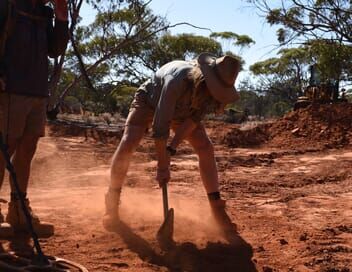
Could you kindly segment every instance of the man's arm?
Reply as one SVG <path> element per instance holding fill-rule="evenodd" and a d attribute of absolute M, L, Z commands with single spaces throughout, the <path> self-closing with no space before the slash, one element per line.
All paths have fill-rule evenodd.
<path fill-rule="evenodd" d="M 170 155 L 166 148 L 169 135 L 170 128 L 170 124 L 173 117 L 176 103 L 178 96 L 177 88 L 179 88 L 179 83 L 172 76 L 168 76 L 163 79 L 164 81 L 163 88 L 160 97 L 159 102 L 156 108 L 153 123 L 153 137 L 155 140 L 156 155 L 158 160 L 157 179 L 160 185 L 168 182 L 170 178 Z"/>
<path fill-rule="evenodd" d="M 50 57 L 54 58 L 64 54 L 66 49 L 69 37 L 68 28 L 68 17 L 67 4 L 66 0 L 55 0 L 55 26 L 52 25 L 52 20 L 48 25 L 48 53 Z"/>

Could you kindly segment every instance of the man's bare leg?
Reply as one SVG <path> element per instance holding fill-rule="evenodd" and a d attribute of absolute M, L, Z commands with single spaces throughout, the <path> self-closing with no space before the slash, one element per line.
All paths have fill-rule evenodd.
<path fill-rule="evenodd" d="M 225 238 L 231 242 L 235 240 L 237 241 L 236 229 L 236 225 L 232 222 L 225 209 L 226 205 L 225 201 L 220 198 L 218 175 L 213 146 L 203 126 L 199 125 L 187 139 L 193 147 L 199 158 L 199 166 L 201 178 L 206 191 L 207 192 L 210 205 L 214 218 L 224 234 Z"/>
<path fill-rule="evenodd" d="M 219 191 L 218 173 L 215 159 L 214 150 L 213 146 L 203 126 L 199 125 L 191 134 L 187 139 L 192 146 L 199 159 L 199 167 L 201 178 L 207 194 Z"/>
<path fill-rule="evenodd" d="M 0 190 L 1 190 L 4 180 L 4 179 L 6 164 L 3 154 L 0 154 Z M 17 140 L 15 139 L 8 139 L 7 142 L 7 151 L 9 156 L 11 157 L 13 154 L 17 144 Z M 1 208 L 0 210 L 0 223 L 4 222 L 4 217 L 1 212 Z"/>
<path fill-rule="evenodd" d="M 30 173 L 31 163 L 33 158 L 36 151 L 39 138 L 38 136 L 23 136 L 19 142 L 17 146 L 16 151 L 13 158 L 13 164 L 16 172 L 19 188 L 22 193 L 26 193 L 27 191 Z M 12 181 L 11 184 L 11 192 L 16 192 Z"/>
<path fill-rule="evenodd" d="M 110 176 L 110 189 L 117 190 L 121 188 L 124 182 L 130 163 L 130 161 L 135 150 L 138 146 L 145 132 L 145 126 L 130 125 L 126 126 L 124 134 L 113 156 L 111 167 Z"/>
<path fill-rule="evenodd" d="M 141 140 L 145 132 L 147 126 L 141 125 L 127 125 L 123 136 L 116 151 L 115 152 L 112 160 L 110 176 L 110 184 L 109 189 L 105 197 L 105 201 L 106 211 L 103 219 L 103 223 L 104 227 L 108 230 L 114 230 L 114 227 L 118 224 L 119 220 L 119 215 L 118 211 L 121 193 L 121 189 L 125 180 L 132 156 L 134 152 Z"/>
<path fill-rule="evenodd" d="M 49 223 L 44 223 L 40 222 L 39 218 L 32 212 L 29 201 L 26 197 L 29 179 L 31 164 L 33 158 L 37 147 L 37 144 L 39 140 L 39 136 L 23 136 L 18 142 L 14 155 L 12 160 L 16 174 L 18 184 L 21 194 L 25 201 L 26 206 L 28 210 L 32 217 L 32 223 L 34 228 L 40 236 L 49 236 L 53 235 L 54 231 L 54 226 Z M 22 231 L 27 231 L 28 229 L 26 218 L 23 211 L 18 195 L 12 180 L 11 180 L 10 184 L 11 188 L 11 200 L 9 204 L 9 210 L 7 215 L 6 220 L 15 230 Z"/>

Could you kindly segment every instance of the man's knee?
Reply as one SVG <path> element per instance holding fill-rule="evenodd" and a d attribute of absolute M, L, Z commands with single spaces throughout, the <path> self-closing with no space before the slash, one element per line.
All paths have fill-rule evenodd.
<path fill-rule="evenodd" d="M 212 143 L 209 138 L 203 138 L 203 139 L 199 141 L 195 144 L 194 145 L 195 152 L 200 155 L 205 154 L 213 154 L 214 152 L 214 148 Z"/>
<path fill-rule="evenodd" d="M 132 131 L 126 131 L 121 139 L 120 143 L 119 144 L 118 151 L 119 155 L 126 154 L 133 152 L 138 145 L 141 139 L 141 133 L 136 131 Z"/>

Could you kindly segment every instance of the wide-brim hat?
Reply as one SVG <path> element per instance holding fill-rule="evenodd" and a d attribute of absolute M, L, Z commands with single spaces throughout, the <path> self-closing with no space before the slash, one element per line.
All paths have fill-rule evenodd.
<path fill-rule="evenodd" d="M 234 85 L 235 81 L 240 70 L 240 61 L 236 58 L 228 55 L 218 58 L 212 54 L 208 53 L 202 53 L 198 56 L 197 60 L 206 83 L 211 95 L 219 102 L 223 104 L 227 104 L 232 103 L 238 100 L 239 96 Z"/>

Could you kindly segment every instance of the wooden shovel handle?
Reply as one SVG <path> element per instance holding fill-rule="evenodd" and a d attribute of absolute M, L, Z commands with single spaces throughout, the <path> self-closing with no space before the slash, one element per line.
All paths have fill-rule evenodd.
<path fill-rule="evenodd" d="M 167 187 L 167 183 L 164 183 L 162 186 L 162 191 L 163 203 L 164 219 L 168 218 L 167 217 L 169 208 L 168 207 L 168 196 Z"/>

